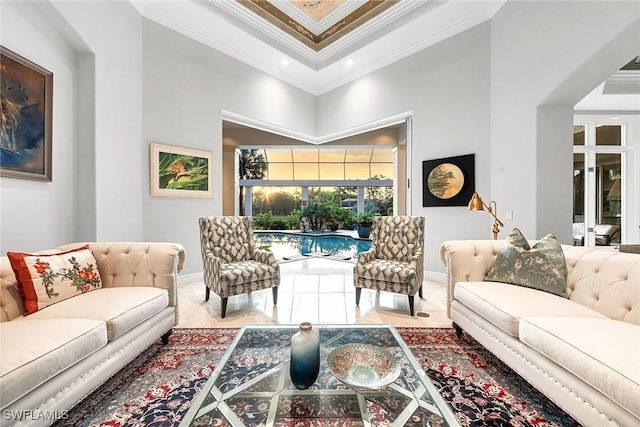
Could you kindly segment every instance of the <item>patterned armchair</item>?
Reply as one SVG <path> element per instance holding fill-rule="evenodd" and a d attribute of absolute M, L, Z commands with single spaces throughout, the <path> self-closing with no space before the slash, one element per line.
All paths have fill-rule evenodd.
<path fill-rule="evenodd" d="M 403 294 L 408 295 L 411 315 L 414 316 L 414 297 L 417 292 L 422 298 L 423 262 L 424 230 L 424 217 L 395 216 L 393 217 L 375 217 L 372 229 L 372 246 L 370 250 L 359 254 L 354 270 L 354 283 L 356 287 L 356 305 L 359 305 L 362 288 L 367 288 Z"/>
<path fill-rule="evenodd" d="M 221 317 L 225 318 L 228 297 L 263 289 L 272 288 L 274 304 L 277 304 L 277 288 L 280 282 L 280 269 L 273 254 L 256 248 L 253 233 L 252 217 L 226 216 L 219 217 L 201 217 L 199 220 L 204 279 L 206 290 L 205 300 L 208 300 L 212 289 L 221 299 Z"/>

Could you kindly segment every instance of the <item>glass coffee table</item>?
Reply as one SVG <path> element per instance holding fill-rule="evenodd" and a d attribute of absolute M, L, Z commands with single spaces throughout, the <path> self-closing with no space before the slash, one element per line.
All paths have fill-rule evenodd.
<path fill-rule="evenodd" d="M 198 396 L 194 400 L 179 426 L 330 426 L 459 426 L 453 414 L 394 327 L 383 325 L 313 326 L 320 331 L 321 359 L 320 372 L 315 384 L 306 390 L 299 390 L 292 383 L 289 375 L 290 337 L 299 330 L 297 326 L 246 326 L 242 328 Z M 376 390 L 352 388 L 335 378 L 327 366 L 327 356 L 334 348 L 351 343 L 369 344 L 383 347 L 399 359 L 402 373 L 394 382 L 382 389 Z"/>

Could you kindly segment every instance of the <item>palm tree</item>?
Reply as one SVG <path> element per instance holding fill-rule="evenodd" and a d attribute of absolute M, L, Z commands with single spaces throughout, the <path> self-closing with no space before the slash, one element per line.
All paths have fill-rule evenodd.
<path fill-rule="evenodd" d="M 239 164 L 239 179 L 263 179 L 266 175 L 268 165 L 265 156 L 257 149 L 243 149 L 240 151 Z M 240 214 L 244 216 L 244 187 L 240 186 L 239 190 L 240 210 Z"/>

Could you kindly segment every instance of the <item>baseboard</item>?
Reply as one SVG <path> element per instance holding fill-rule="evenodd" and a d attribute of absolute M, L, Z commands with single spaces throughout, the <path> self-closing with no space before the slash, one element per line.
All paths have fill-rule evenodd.
<path fill-rule="evenodd" d="M 178 284 L 190 283 L 192 282 L 203 281 L 203 272 L 195 272 L 197 273 L 183 274 L 178 276 Z"/>
<path fill-rule="evenodd" d="M 447 283 L 447 277 L 446 273 L 431 271 L 424 270 L 424 279 L 444 284 Z"/>

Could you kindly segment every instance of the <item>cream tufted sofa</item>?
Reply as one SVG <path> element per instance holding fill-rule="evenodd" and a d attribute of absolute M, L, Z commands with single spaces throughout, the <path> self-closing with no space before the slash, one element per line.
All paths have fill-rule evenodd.
<path fill-rule="evenodd" d="M 57 419 L 64 418 L 66 412 L 161 336 L 165 343 L 173 327 L 177 322 L 177 273 L 182 269 L 185 255 L 182 245 L 169 243 L 124 243 L 88 243 L 95 258 L 102 282 L 102 288 L 56 303 L 27 316 L 23 315 L 24 310 L 10 263 L 7 257 L 0 257 L 0 425 L 48 425 Z M 84 244 L 69 244 L 56 249 L 62 251 L 74 249 Z"/>
<path fill-rule="evenodd" d="M 478 240 L 474 241 L 447 241 L 441 245 L 441 258 L 448 271 L 448 311 L 458 332 L 467 332 L 568 413 L 585 426 L 640 426 L 640 255 L 620 252 L 610 249 L 563 246 L 568 272 L 565 298 L 528 288 L 502 283 L 483 281 L 502 245 L 502 241 Z"/>

